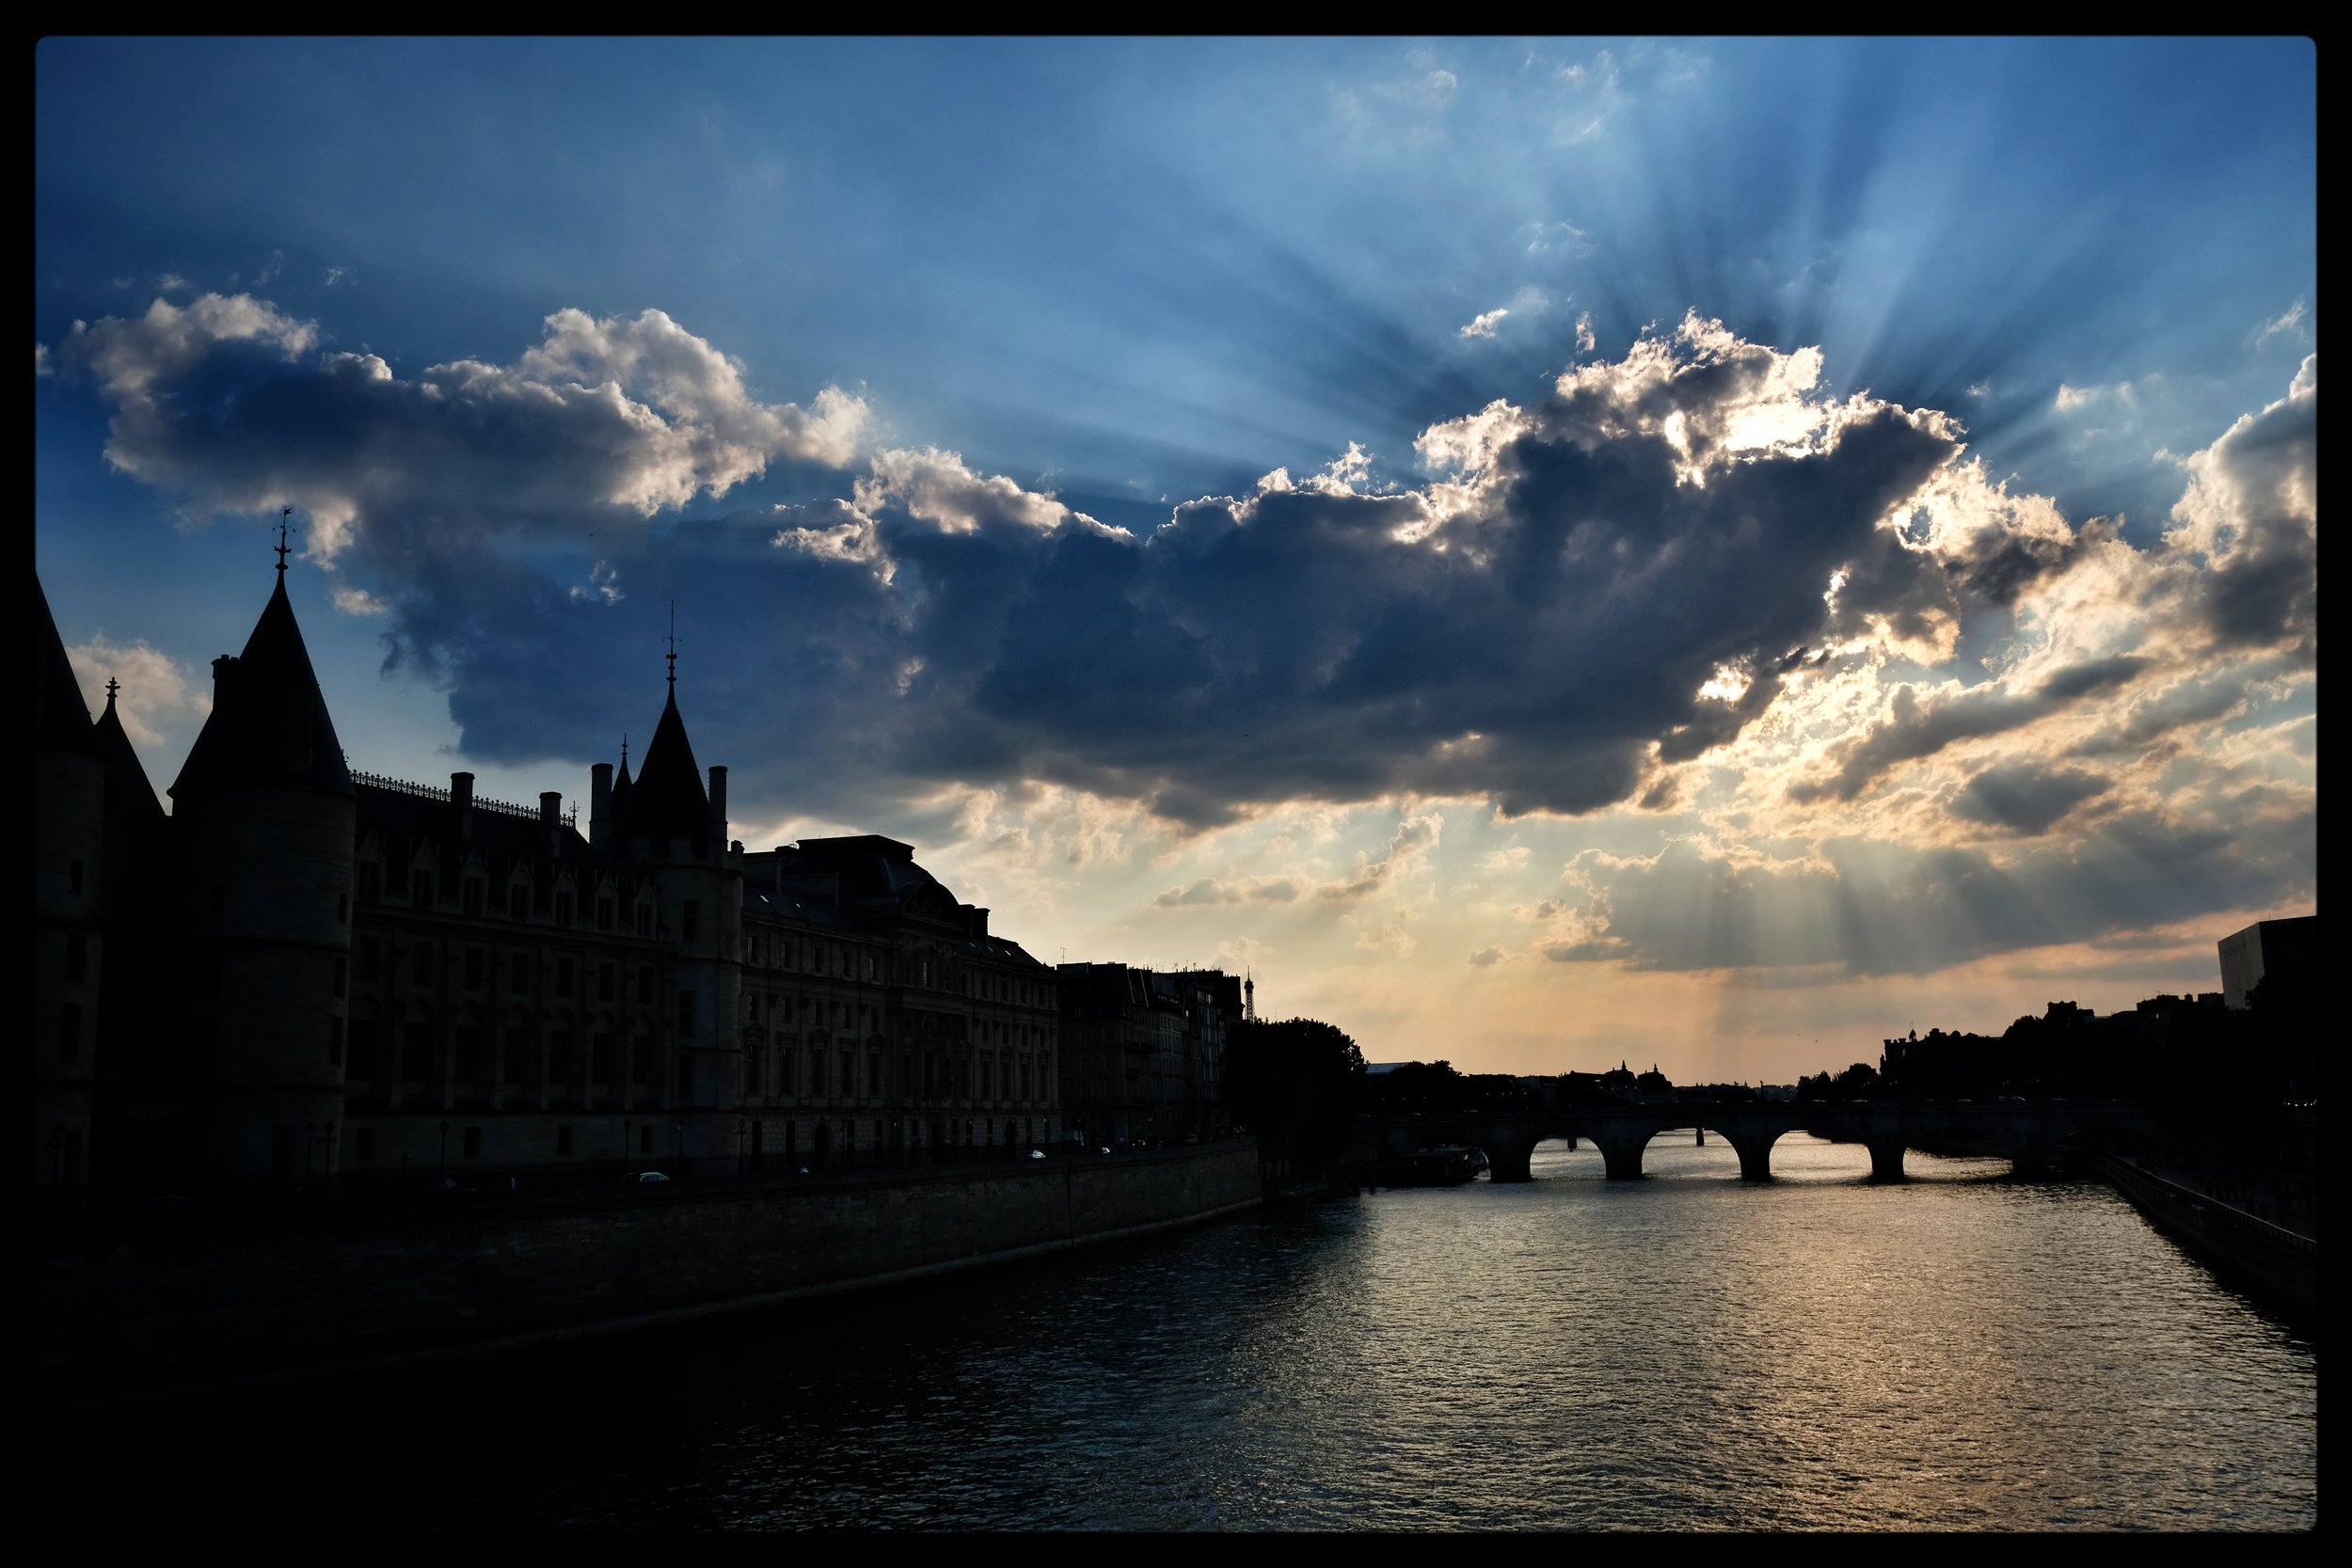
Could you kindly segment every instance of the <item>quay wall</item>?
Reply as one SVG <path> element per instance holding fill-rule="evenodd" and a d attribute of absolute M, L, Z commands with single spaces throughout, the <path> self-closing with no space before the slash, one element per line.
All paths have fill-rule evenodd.
<path fill-rule="evenodd" d="M 2316 1323 L 2318 1292 L 2318 1243 L 2117 1158 L 2093 1154 L 2075 1157 L 2116 1187 L 2151 1223 L 2227 1279 L 2301 1322 Z"/>
<path fill-rule="evenodd" d="M 1239 1212 L 1262 1202 L 1262 1172 L 1253 1141 L 1132 1159 L 1064 1158 L 984 1170 L 840 1180 L 782 1178 L 705 1185 L 696 1182 L 425 1215 L 347 1215 L 275 1227 L 99 1240 L 41 1258 L 36 1283 L 36 1393 L 57 1402 L 262 1380 L 394 1358 L 509 1346 L 666 1322 L 1016 1261 Z"/>

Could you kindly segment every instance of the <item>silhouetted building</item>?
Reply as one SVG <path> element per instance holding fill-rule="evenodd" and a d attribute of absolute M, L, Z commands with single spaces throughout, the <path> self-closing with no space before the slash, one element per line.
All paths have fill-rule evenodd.
<path fill-rule="evenodd" d="M 2260 922 L 2220 939 L 2217 947 L 2225 1005 L 2232 1009 L 2248 1008 L 2251 992 L 2267 974 L 2296 970 L 2306 976 L 2315 971 L 2318 959 L 2315 915 Z"/>
<path fill-rule="evenodd" d="M 1092 1142 L 1118 1147 L 1140 1138 L 1154 1143 L 1214 1132 L 1228 1121 L 1222 1081 L 1227 1029 L 1242 1019 L 1246 999 L 1242 980 L 1218 970 L 1152 971 L 1117 963 L 1065 963 L 1058 966 L 1064 1044 L 1064 1120 Z"/>
<path fill-rule="evenodd" d="M 911 847 L 873 835 L 819 839 L 749 855 L 727 836 L 725 768 L 698 770 L 672 686 L 639 773 L 596 765 L 588 836 L 549 791 L 535 809 L 476 798 L 469 772 L 441 788 L 349 771 L 286 594 L 281 575 L 242 655 L 215 660 L 215 704 L 162 812 L 113 709 L 91 721 L 39 586 L 36 709 L 36 1065 L 37 1182 L 167 1181 L 684 1160 L 744 1164 L 901 1148 L 935 1152 L 1045 1139 L 1059 1118 L 1056 976 L 914 863 Z"/>

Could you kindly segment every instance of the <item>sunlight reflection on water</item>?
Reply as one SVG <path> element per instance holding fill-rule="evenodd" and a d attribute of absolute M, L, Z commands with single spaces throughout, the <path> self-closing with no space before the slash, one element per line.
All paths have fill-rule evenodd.
<path fill-rule="evenodd" d="M 1644 1182 L 1608 1183 L 1594 1149 L 1539 1148 L 1533 1183 L 1385 1191 L 1011 1273 L 763 1315 L 548 1364 L 550 1386 L 591 1359 L 612 1388 L 663 1387 L 655 1421 L 642 1393 L 615 1395 L 628 1448 L 567 1437 L 560 1398 L 522 1488 L 499 1480 L 501 1522 L 736 1528 L 1036 1529 L 1733 1529 L 2310 1528 L 2316 1521 L 2315 1350 L 2215 1282 L 2102 1186 L 2009 1181 L 2004 1162 L 1907 1157 L 1912 1181 L 1870 1184 L 1866 1151 L 1791 1134 L 1774 1149 L 1775 1182 L 1741 1184 L 1733 1150 L 1683 1131 L 1651 1144 Z"/>

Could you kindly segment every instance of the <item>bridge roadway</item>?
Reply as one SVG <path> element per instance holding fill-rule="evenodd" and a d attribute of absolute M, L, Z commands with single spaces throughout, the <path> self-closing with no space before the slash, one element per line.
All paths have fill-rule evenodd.
<path fill-rule="evenodd" d="M 1771 1148 L 1784 1133 L 1800 1131 L 1868 1148 L 1874 1180 L 1900 1180 L 1906 1148 L 2007 1157 L 2017 1174 L 2037 1174 L 2059 1148 L 2084 1148 L 2106 1152 L 2136 1151 L 2163 1142 L 2142 1107 L 2119 1101 L 1959 1101 L 1740 1102 L 1673 1102 L 1562 1106 L 1554 1109 L 1379 1116 L 1359 1119 L 1357 1152 L 1365 1167 L 1427 1147 L 1470 1146 L 1485 1151 L 1494 1181 L 1527 1181 L 1534 1148 L 1550 1138 L 1590 1142 L 1599 1148 L 1609 1179 L 1639 1179 L 1645 1148 L 1661 1132 L 1692 1127 L 1721 1136 L 1737 1152 L 1743 1180 L 1769 1180 Z"/>

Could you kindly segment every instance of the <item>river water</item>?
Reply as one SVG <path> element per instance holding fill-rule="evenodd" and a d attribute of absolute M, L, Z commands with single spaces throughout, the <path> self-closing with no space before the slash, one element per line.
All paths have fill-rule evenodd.
<path fill-rule="evenodd" d="M 2005 1163 L 1908 1156 L 1909 1182 L 1871 1184 L 1865 1150 L 1790 1134 L 1774 1150 L 1775 1182 L 1741 1184 L 1731 1149 L 1683 1132 L 1651 1144 L 1642 1182 L 1608 1183 L 1594 1149 L 1539 1148 L 1530 1184 L 1381 1191 L 1000 1272 L 263 1399 L 247 1419 L 310 1433 L 249 1457 L 342 1525 L 843 1530 L 2304 1530 L 2316 1525 L 2316 1347 L 2215 1279 L 2103 1185 L 2008 1180 Z"/>

